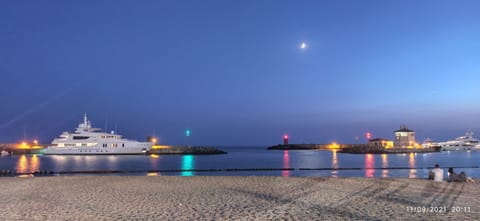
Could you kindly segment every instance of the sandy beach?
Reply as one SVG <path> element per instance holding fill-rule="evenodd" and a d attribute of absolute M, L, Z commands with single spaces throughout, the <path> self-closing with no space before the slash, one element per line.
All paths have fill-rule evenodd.
<path fill-rule="evenodd" d="M 480 183 L 436 183 L 427 180 L 413 179 L 369 178 L 320 178 L 246 177 L 174 177 L 156 176 L 152 177 L 130 176 L 65 176 L 61 177 L 0 178 L 0 216 L 2 220 L 269 220 L 273 219 L 290 220 L 388 220 L 406 219 L 411 220 L 476 220 L 480 219 Z"/>

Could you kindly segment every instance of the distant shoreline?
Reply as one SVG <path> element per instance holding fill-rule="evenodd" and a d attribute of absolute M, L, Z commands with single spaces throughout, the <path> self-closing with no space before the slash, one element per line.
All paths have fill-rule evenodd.
<path fill-rule="evenodd" d="M 336 148 L 332 148 L 332 144 L 290 144 L 284 145 L 278 144 L 280 145 L 271 146 L 266 149 L 271 150 L 335 150 L 339 153 L 362 154 L 392 154 L 415 153 L 427 153 L 440 152 L 440 149 L 434 148 L 390 148 L 386 149 L 382 147 L 370 146 L 366 144 L 337 144 Z"/>

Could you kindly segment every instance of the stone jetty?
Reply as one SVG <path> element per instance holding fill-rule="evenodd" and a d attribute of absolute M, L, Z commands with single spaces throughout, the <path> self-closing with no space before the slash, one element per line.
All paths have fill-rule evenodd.
<path fill-rule="evenodd" d="M 200 155 L 211 154 L 226 154 L 226 152 L 218 149 L 214 147 L 206 146 L 155 146 L 147 153 L 152 154 L 177 154 L 181 155 L 186 154 Z"/>

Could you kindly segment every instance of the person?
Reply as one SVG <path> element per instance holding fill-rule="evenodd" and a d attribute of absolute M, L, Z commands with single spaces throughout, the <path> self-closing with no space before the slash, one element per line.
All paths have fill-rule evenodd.
<path fill-rule="evenodd" d="M 430 180 L 434 180 L 434 177 L 435 175 L 433 171 L 429 171 L 428 179 Z"/>
<path fill-rule="evenodd" d="M 466 178 L 466 182 L 475 183 L 475 180 L 472 178 L 467 176 Z"/>
<path fill-rule="evenodd" d="M 474 180 L 466 175 L 465 172 L 461 172 L 460 174 L 456 174 L 453 169 L 454 168 L 449 168 L 448 171 L 448 181 L 451 182 L 474 182 Z"/>
<path fill-rule="evenodd" d="M 430 172 L 433 172 L 433 180 L 437 182 L 442 182 L 443 180 L 444 173 L 443 169 L 440 168 L 438 164 L 436 164 L 434 169 Z"/>
<path fill-rule="evenodd" d="M 463 182 L 468 182 L 475 183 L 475 180 L 472 178 L 467 176 L 465 172 L 462 171 L 459 175 L 461 178 L 462 181 L 463 179 Z"/>

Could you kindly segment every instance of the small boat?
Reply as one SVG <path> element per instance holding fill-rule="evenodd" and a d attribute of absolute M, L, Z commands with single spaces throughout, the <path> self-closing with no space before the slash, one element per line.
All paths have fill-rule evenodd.
<path fill-rule="evenodd" d="M 0 152 L 0 156 L 8 156 L 11 154 L 7 151 L 3 150 Z"/>

